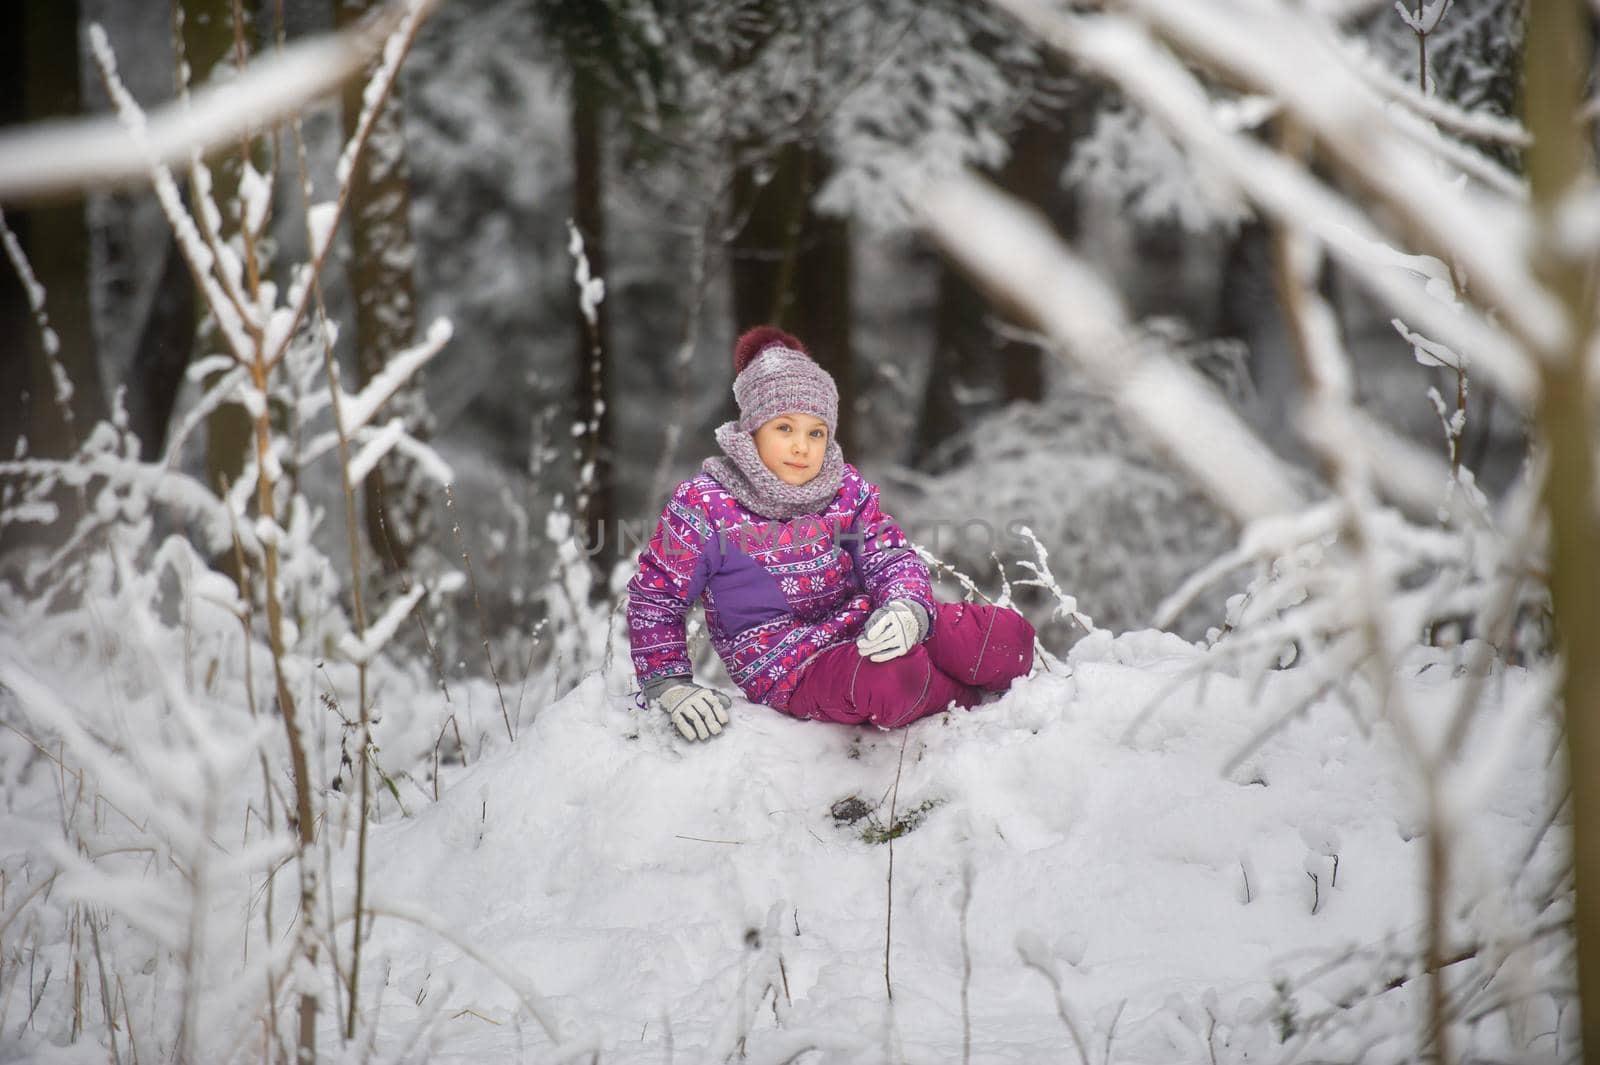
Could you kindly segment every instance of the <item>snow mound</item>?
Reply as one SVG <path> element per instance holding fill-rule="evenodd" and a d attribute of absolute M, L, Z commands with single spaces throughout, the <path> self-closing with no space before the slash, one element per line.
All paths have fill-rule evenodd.
<path fill-rule="evenodd" d="M 1410 951 L 1420 935 L 1424 850 L 1405 762 L 1381 723 L 1363 739 L 1344 710 L 1320 703 L 1224 776 L 1219 769 L 1287 703 L 1293 670 L 1249 682 L 1214 673 L 1203 685 L 1172 686 L 1202 653 L 1179 639 L 1138 632 L 1084 646 L 1063 669 L 1017 682 L 997 703 L 929 718 L 902 734 L 792 720 L 761 706 L 736 702 L 732 726 L 708 744 L 684 744 L 661 716 L 636 710 L 597 673 L 539 715 L 512 746 L 457 774 L 439 803 L 374 831 L 374 902 L 425 908 L 461 942 L 475 943 L 539 994 L 568 1044 L 598 1049 L 604 1062 L 719 1061 L 742 1050 L 754 1061 L 958 1061 L 963 1038 L 963 933 L 970 967 L 965 1010 L 975 1062 L 1076 1059 L 1064 1014 L 1094 1052 L 1110 1041 L 1119 1062 L 1226 1061 L 1282 1056 L 1322 1001 L 1300 976 L 1355 949 L 1388 942 Z M 518 1060 L 551 1042 L 507 983 L 430 929 L 379 917 L 369 951 L 375 979 L 384 984 L 380 1043 L 425 1027 L 432 1061 Z M 1538 824 L 1549 725 L 1532 730 L 1458 843 L 1462 871 L 1509 868 Z M 885 993 L 885 933 L 890 847 L 878 842 L 897 821 L 907 829 L 893 841 L 892 1007 Z M 1353 1029 L 1409 1009 L 1410 985 L 1373 997 Z M 1450 672 L 1405 667 L 1421 698 Z M 855 795 L 873 812 L 852 822 L 834 817 L 835 803 Z M 1529 682 L 1519 670 L 1496 676 L 1509 693 Z"/>

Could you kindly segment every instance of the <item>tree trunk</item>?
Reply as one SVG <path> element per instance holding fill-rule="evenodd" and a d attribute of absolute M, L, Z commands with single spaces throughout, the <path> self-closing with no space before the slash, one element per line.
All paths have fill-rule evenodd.
<path fill-rule="evenodd" d="M 27 407 L 31 390 L 30 365 L 26 357 L 28 338 L 34 327 L 26 293 L 20 278 L 8 259 L 0 259 L 0 427 L 0 460 L 12 458 L 19 441 L 25 439 L 27 430 Z M 25 8 L 19 4 L 0 4 L 0 126 L 14 127 L 26 121 L 26 76 L 24 38 Z M 14 230 L 20 223 L 22 215 L 7 213 L 7 222 Z"/>
<path fill-rule="evenodd" d="M 414 279 L 415 247 L 411 231 L 409 181 L 401 88 L 397 82 L 379 115 L 353 176 L 348 207 L 352 253 L 347 272 L 356 308 L 356 343 L 358 379 L 365 386 L 395 353 L 416 341 L 417 310 Z M 367 535 L 373 550 L 388 573 L 407 568 L 416 546 L 430 538 L 432 513 L 425 483 L 414 462 L 393 451 L 368 476 L 364 486 Z M 426 441 L 433 429 L 420 375 L 414 375 L 386 405 L 378 420 L 401 416 L 410 435 Z M 355 133 L 360 117 L 367 76 L 347 84 L 343 96 L 343 129 L 347 140 Z M 375 0 L 335 0 L 335 22 L 342 28 L 358 20 L 380 3 Z"/>
<path fill-rule="evenodd" d="M 614 457 L 609 380 L 610 341 L 608 299 L 594 307 L 595 320 L 591 325 L 579 304 L 574 309 L 576 343 L 575 418 L 586 430 L 580 438 L 577 518 L 596 578 L 591 585 L 591 601 L 599 602 L 609 595 L 608 580 L 618 555 L 617 542 L 620 532 L 614 519 Z M 574 169 L 573 219 L 582 237 L 592 277 L 606 278 L 604 183 L 603 163 L 604 85 L 580 63 L 575 65 L 570 115 Z"/>
<path fill-rule="evenodd" d="M 194 280 L 179 248 L 176 236 L 168 233 L 161 276 L 141 331 L 126 378 L 126 399 L 130 427 L 140 441 L 142 458 L 152 460 L 162 454 L 170 420 L 194 343 L 197 314 Z"/>
<path fill-rule="evenodd" d="M 994 360 L 994 341 L 984 321 L 987 305 L 982 295 L 949 261 L 941 258 L 938 267 L 938 289 L 935 310 L 934 347 L 909 461 L 913 466 L 934 474 L 964 461 L 966 455 L 939 449 L 965 427 L 965 409 L 957 395 L 958 387 L 981 386 Z"/>
<path fill-rule="evenodd" d="M 83 198 L 72 195 L 57 201 L 33 205 L 5 216 L 42 296 L 50 334 L 41 330 L 29 289 L 8 255 L 0 254 L 0 458 L 12 458 L 23 441 L 29 455 L 44 458 L 68 458 L 107 412 L 91 326 L 88 290 L 89 234 Z M 81 110 L 79 16 L 78 0 L 63 0 L 54 4 L 8 4 L 0 17 L 0 120 L 11 125 L 79 115 Z M 59 511 L 49 527 L 23 526 L 7 531 L 6 546 L 60 542 L 78 522 L 81 493 L 61 488 L 50 496 Z"/>
<path fill-rule="evenodd" d="M 729 249 L 735 335 L 761 324 L 782 325 L 794 298 L 790 287 L 793 265 L 792 249 L 803 225 L 805 189 L 805 153 L 793 144 L 775 149 L 771 160 L 763 164 L 742 166 L 736 171 L 731 189 L 731 218 L 744 221 L 732 238 Z"/>
<path fill-rule="evenodd" d="M 985 319 L 992 312 L 1005 319 L 1005 308 L 993 308 L 963 275 L 941 257 L 933 352 L 916 437 L 914 463 L 928 463 L 939 444 L 964 428 L 967 411 L 955 398 L 958 384 L 976 388 L 996 387 L 998 404 L 1042 401 L 1045 389 L 1044 354 L 1036 345 L 996 335 Z M 1076 201 L 1059 180 L 1076 142 L 1086 133 L 1093 110 L 1093 90 L 1073 85 L 1067 102 L 1050 114 L 1029 116 L 1012 137 L 1010 158 L 995 179 L 1000 187 L 1044 212 L 1062 233 L 1071 236 L 1077 227 Z"/>
<path fill-rule="evenodd" d="M 732 185 L 732 217 L 745 220 L 729 246 L 735 334 L 765 322 L 793 331 L 835 380 L 840 396 L 838 442 L 848 454 L 853 444 L 852 417 L 856 396 L 850 308 L 852 267 L 848 221 L 819 215 L 811 205 L 813 193 L 825 177 L 829 163 L 820 149 L 792 144 L 779 148 L 766 166 L 741 166 Z M 771 175 L 764 183 L 758 177 L 762 173 Z"/>
<path fill-rule="evenodd" d="M 853 450 L 857 389 L 855 385 L 851 303 L 853 270 L 849 219 L 820 215 L 813 208 L 813 195 L 826 180 L 831 165 L 822 151 L 814 146 L 806 148 L 807 159 L 802 171 L 807 179 L 801 203 L 801 228 L 794 240 L 793 296 L 779 322 L 802 339 L 817 362 L 833 376 L 839 393 L 838 442 L 848 456 Z"/>
<path fill-rule="evenodd" d="M 1008 192 L 1037 207 L 1058 224 L 1064 221 L 1072 225 L 1072 202 L 1062 188 L 1061 175 L 1075 142 L 1064 123 L 1053 116 L 1029 118 L 1013 138 L 1010 157 L 998 177 L 999 185 Z M 1044 396 L 1044 353 L 1034 344 L 1001 337 L 996 345 L 1002 402 L 1039 402 Z"/>
<path fill-rule="evenodd" d="M 7 217 L 44 292 L 45 309 L 59 345 L 53 356 L 71 383 L 71 398 L 62 409 L 44 340 L 31 321 L 24 326 L 31 399 L 24 415 L 31 454 L 61 458 L 70 454 L 107 411 L 92 335 L 88 291 L 89 235 L 83 199 L 75 195 L 63 202 L 31 208 Z M 22 4 L 22 60 L 26 122 L 76 115 L 81 112 L 79 18 L 78 0 L 60 0 L 51 4 Z"/>
<path fill-rule="evenodd" d="M 198 86 L 214 75 L 217 67 L 232 60 L 235 55 L 233 0 L 179 0 L 182 17 L 182 45 L 192 84 Z M 222 482 L 235 483 L 241 475 L 252 440 L 252 430 L 248 414 L 240 404 L 222 404 L 207 420 L 207 478 L 211 486 L 220 493 Z M 212 194 L 222 216 L 220 236 L 225 240 L 238 232 L 237 199 L 243 164 L 241 149 L 232 147 L 218 150 L 206 159 L 212 178 Z M 202 303 L 192 358 L 224 352 L 224 343 L 214 326 L 205 324 L 206 307 Z M 247 28 L 249 15 L 255 4 L 246 0 Z M 216 382 L 217 374 L 204 381 L 207 388 Z"/>
<path fill-rule="evenodd" d="M 1551 557 L 1549 580 L 1564 667 L 1562 695 L 1566 728 L 1567 771 L 1572 794 L 1578 985 L 1584 1062 L 1600 1063 L 1600 774 L 1600 654 L 1600 519 L 1597 515 L 1589 354 L 1595 329 L 1595 294 L 1586 258 L 1563 250 L 1559 210 L 1593 180 L 1593 162 L 1586 139 L 1587 124 L 1578 122 L 1590 60 L 1592 24 L 1578 0 L 1540 0 L 1527 6 L 1525 121 L 1534 138 L 1525 160 L 1540 230 L 1530 242 L 1537 271 L 1564 306 L 1569 321 L 1558 350 L 1541 352 L 1541 398 L 1535 419 L 1550 456 L 1544 496 L 1550 519 Z"/>

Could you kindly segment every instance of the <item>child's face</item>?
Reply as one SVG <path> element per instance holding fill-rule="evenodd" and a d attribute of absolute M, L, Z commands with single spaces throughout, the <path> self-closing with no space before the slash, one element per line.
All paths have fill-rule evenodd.
<path fill-rule="evenodd" d="M 827 424 L 811 415 L 800 413 L 786 413 L 769 420 L 754 432 L 753 437 L 759 455 L 766 466 L 784 483 L 798 486 L 806 483 L 820 472 L 828 442 Z"/>

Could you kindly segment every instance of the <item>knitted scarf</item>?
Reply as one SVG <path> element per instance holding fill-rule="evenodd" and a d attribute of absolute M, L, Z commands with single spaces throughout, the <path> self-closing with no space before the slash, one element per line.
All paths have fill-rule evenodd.
<path fill-rule="evenodd" d="M 842 452 L 835 440 L 829 439 L 821 471 L 801 486 L 784 483 L 760 458 L 751 434 L 740 429 L 737 422 L 730 421 L 718 427 L 714 435 L 725 456 L 715 456 L 705 459 L 701 469 L 723 485 L 738 502 L 760 515 L 785 521 L 806 514 L 820 514 L 837 493 L 842 482 L 844 462 Z"/>

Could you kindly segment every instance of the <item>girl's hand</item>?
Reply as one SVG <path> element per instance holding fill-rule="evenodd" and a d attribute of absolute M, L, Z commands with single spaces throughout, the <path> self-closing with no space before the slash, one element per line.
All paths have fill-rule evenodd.
<path fill-rule="evenodd" d="M 926 613 L 920 605 L 908 599 L 893 599 L 879 608 L 868 618 L 863 633 L 855 642 L 859 652 L 874 662 L 888 661 L 903 655 L 920 642 L 926 632 Z"/>
<path fill-rule="evenodd" d="M 720 691 L 685 681 L 667 687 L 656 697 L 659 705 L 665 711 L 684 738 L 691 741 L 704 740 L 722 731 L 722 726 L 731 722 L 727 710 L 733 700 Z"/>

